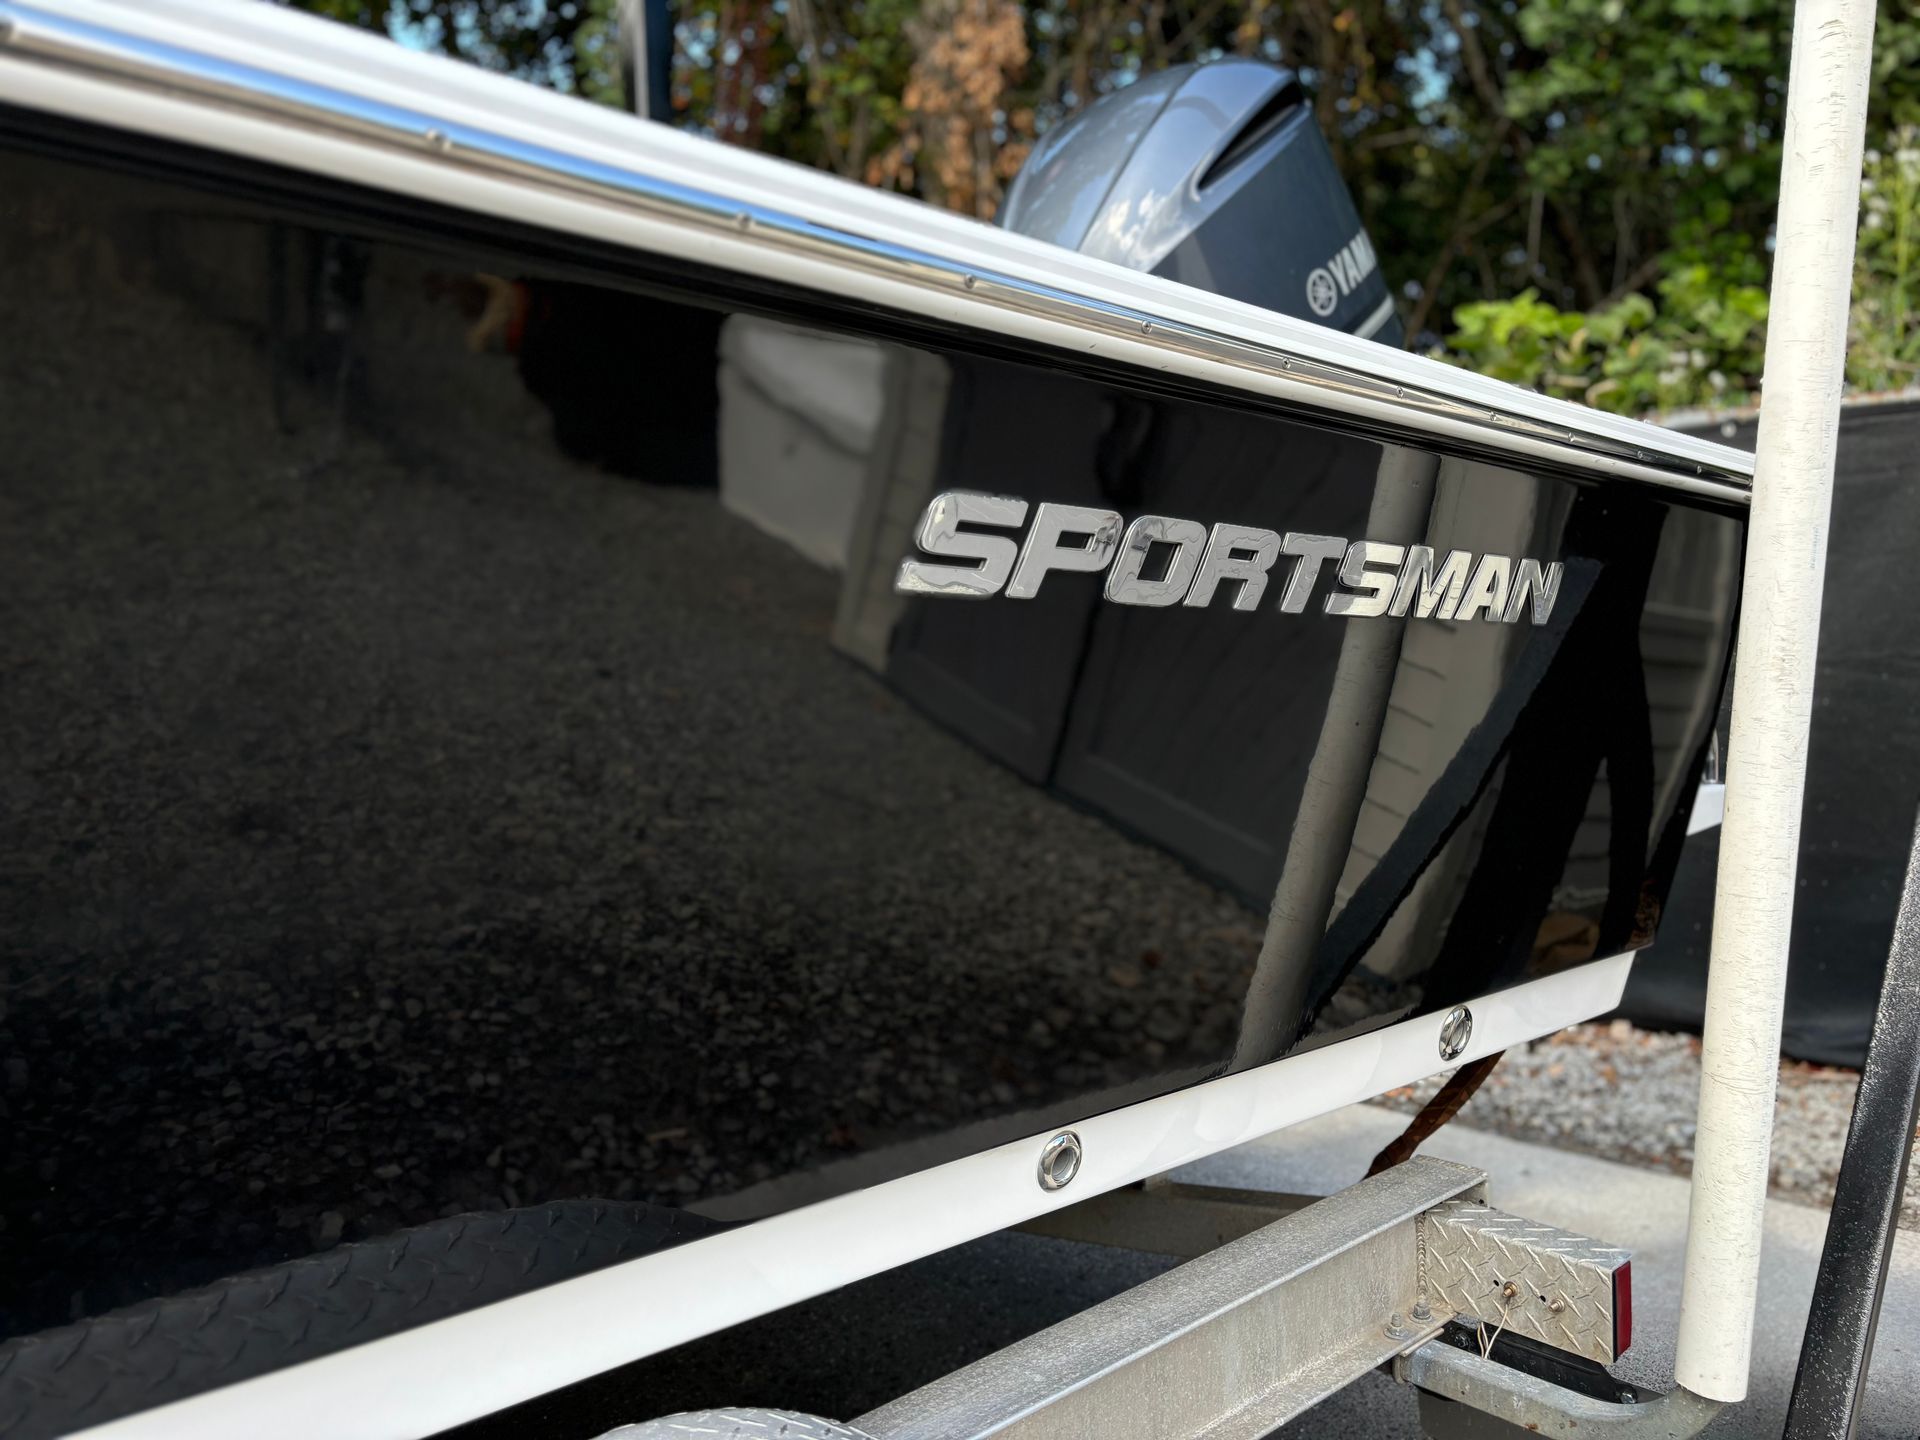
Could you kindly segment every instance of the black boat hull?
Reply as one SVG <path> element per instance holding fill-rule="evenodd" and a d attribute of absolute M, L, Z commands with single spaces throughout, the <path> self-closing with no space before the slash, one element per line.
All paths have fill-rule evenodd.
<path fill-rule="evenodd" d="M 1333 408 L 1283 404 L 777 281 L 665 258 L 22 111 L 0 114 L 0 396 L 1 887 L 9 1144 L 0 1178 L 0 1337 L 15 1337 L 464 1213 L 595 1198 L 691 1211 L 703 1236 L 1416 1024 L 1423 1069 L 1440 1068 L 1429 1032 L 1451 1008 L 1608 964 L 1654 938 L 1727 665 L 1744 513 L 1724 496 L 1623 480 Z M 1257 603 L 1114 604 L 1103 574 L 1051 572 L 1033 598 L 947 599 L 896 588 L 934 498 L 952 491 L 1342 540 L 1530 559 L 1561 577 L 1545 613 L 1507 592 L 1475 619 L 1327 613 L 1330 597 L 1363 595 L 1327 565 L 1293 610 L 1279 603 L 1306 565 L 1281 558 Z M 1585 1017 L 1615 982 L 1506 1023 L 1509 1039 Z M 1318 1109 L 1361 1097 L 1387 1070 L 1322 1067 Z"/>

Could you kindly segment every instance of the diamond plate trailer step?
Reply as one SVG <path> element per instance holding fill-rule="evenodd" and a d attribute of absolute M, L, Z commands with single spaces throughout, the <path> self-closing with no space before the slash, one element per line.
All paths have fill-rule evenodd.
<path fill-rule="evenodd" d="M 1537 1340 L 1601 1364 L 1613 1362 L 1629 1347 L 1631 1334 L 1630 1257 L 1627 1251 L 1567 1231 L 1510 1215 L 1476 1200 L 1448 1200 L 1427 1213 L 1424 1278 L 1435 1300 L 1466 1319 Z"/>

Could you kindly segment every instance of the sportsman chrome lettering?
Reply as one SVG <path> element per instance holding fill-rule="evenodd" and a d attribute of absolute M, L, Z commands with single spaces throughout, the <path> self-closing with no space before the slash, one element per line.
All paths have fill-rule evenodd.
<path fill-rule="evenodd" d="M 1550 618 L 1564 573 L 1561 563 L 1332 536 L 1199 521 L 1145 514 L 1128 523 L 1111 510 L 1047 502 L 1034 506 L 1019 498 L 966 491 L 947 491 L 930 501 L 914 534 L 919 550 L 940 560 L 903 559 L 893 587 L 902 594 L 981 599 L 1003 594 L 1010 599 L 1033 599 L 1050 575 L 1105 574 L 1104 597 L 1114 603 L 1149 607 L 1226 605 L 1242 612 L 1259 608 L 1272 580 L 1279 591 L 1274 609 L 1303 613 L 1325 574 L 1323 610 L 1330 615 L 1516 623 L 1525 614 L 1539 626 Z M 1283 557 L 1293 562 L 1282 584 L 1273 569 Z M 1013 534 L 1028 524 L 1023 542 Z"/>

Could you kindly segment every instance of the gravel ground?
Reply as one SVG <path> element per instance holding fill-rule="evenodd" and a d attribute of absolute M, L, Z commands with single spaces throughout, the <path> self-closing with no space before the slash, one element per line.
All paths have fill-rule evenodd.
<path fill-rule="evenodd" d="M 317 363 L 277 387 L 257 304 L 265 236 L 246 219 L 69 194 L 43 176 L 0 200 L 29 209 L 30 261 L 0 268 L 0 458 L 0 937 L 0 1332 L 25 1331 L 447 1214 L 593 1196 L 681 1205 L 854 1159 L 897 1173 L 1127 1099 L 1127 1088 L 1195 1074 L 1230 1050 L 1260 919 L 1162 852 L 1035 788 L 940 729 L 828 646 L 838 580 L 724 511 L 712 492 L 611 475 L 554 454 L 551 418 L 502 355 L 467 353 L 460 314 L 433 302 L 433 260 L 383 249 L 369 267 L 359 370 L 336 383 Z M 107 236 L 152 234 L 176 243 L 120 249 Z M 904 1150 L 932 1135 L 949 1153 Z"/>
<path fill-rule="evenodd" d="M 1631 1163 L 1690 1174 L 1700 1073 L 1700 1043 L 1697 1036 L 1643 1031 L 1622 1020 L 1574 1027 L 1506 1054 L 1454 1123 Z M 1857 1071 L 1782 1060 L 1772 1154 L 1773 1194 L 1820 1207 L 1830 1204 L 1858 1081 Z M 1376 1103 L 1409 1112 L 1416 1111 L 1446 1078 L 1438 1076 L 1420 1085 L 1390 1092 Z M 1911 1165 L 1900 1223 L 1920 1231 L 1920 1151 Z"/>

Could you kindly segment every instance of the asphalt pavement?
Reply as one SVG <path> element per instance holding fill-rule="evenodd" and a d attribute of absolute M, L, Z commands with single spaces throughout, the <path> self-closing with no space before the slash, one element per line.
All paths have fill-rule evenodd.
<path fill-rule="evenodd" d="M 456 1432 L 464 1440 L 512 1436 L 573 1440 L 617 1423 L 720 1404 L 775 1406 L 847 1419 L 1167 1269 L 1172 1262 L 1135 1253 L 1020 1234 L 990 1236 Z M 1428 1143 L 1427 1152 L 1486 1169 L 1494 1205 L 1633 1249 L 1635 1345 L 1615 1372 L 1644 1386 L 1670 1385 L 1689 1185 L 1679 1177 L 1455 1126 Z M 1760 1313 L 1750 1400 L 1720 1417 L 1706 1433 L 1717 1440 L 1780 1435 L 1825 1229 L 1825 1211 L 1776 1199 L 1768 1204 Z M 1377 1107 L 1355 1106 L 1187 1167 L 1180 1179 L 1295 1192 L 1331 1192 L 1353 1182 L 1405 1119 Z M 1920 1404 L 1920 1236 L 1903 1230 L 1897 1239 L 1860 1438 L 1912 1437 Z M 1289 1440 L 1419 1437 L 1415 1395 L 1376 1372 L 1296 1419 L 1281 1432 Z"/>

